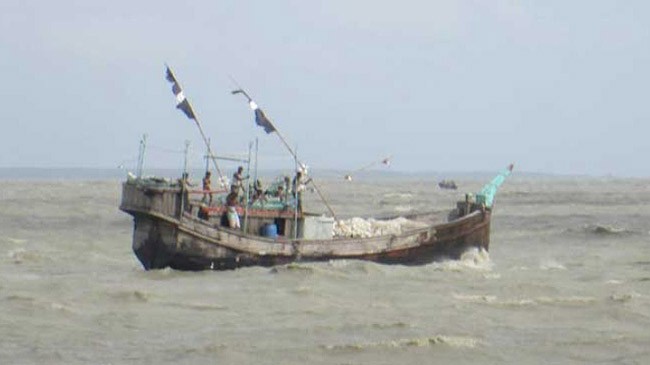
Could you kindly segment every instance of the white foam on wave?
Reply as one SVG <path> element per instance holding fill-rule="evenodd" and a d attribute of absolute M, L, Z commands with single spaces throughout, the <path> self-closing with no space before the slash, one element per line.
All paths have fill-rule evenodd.
<path fill-rule="evenodd" d="M 194 310 L 199 311 L 221 311 L 229 309 L 229 307 L 224 305 L 206 302 L 177 302 L 168 301 L 164 302 L 160 302 L 161 305 L 165 305 L 170 307 L 185 308 Z"/>
<path fill-rule="evenodd" d="M 487 304 L 499 306 L 511 307 L 528 306 L 536 304 L 535 300 L 526 298 L 506 299 L 501 300 L 495 295 L 469 294 L 460 294 L 456 293 L 452 296 L 458 300 L 469 303 L 482 304 Z"/>
<path fill-rule="evenodd" d="M 4 238 L 11 243 L 16 244 L 23 244 L 27 242 L 27 239 L 23 239 L 8 237 Z"/>
<path fill-rule="evenodd" d="M 16 264 L 21 264 L 25 262 L 36 262 L 40 261 L 41 257 L 37 252 L 29 251 L 23 248 L 19 248 L 12 250 L 8 251 L 8 257 Z"/>
<path fill-rule="evenodd" d="M 526 271 L 530 270 L 530 268 L 526 266 L 514 266 L 509 269 L 512 271 Z"/>
<path fill-rule="evenodd" d="M 582 228 L 586 231 L 598 235 L 620 235 L 635 234 L 636 232 L 623 227 L 616 226 L 603 224 L 594 224 L 592 225 L 586 225 Z"/>
<path fill-rule="evenodd" d="M 493 263 L 490 259 L 488 251 L 474 247 L 471 247 L 462 254 L 458 260 L 448 260 L 432 263 L 431 266 L 438 270 L 447 271 L 491 271 L 493 267 Z"/>
<path fill-rule="evenodd" d="M 545 297 L 545 296 L 534 298 L 500 298 L 494 295 L 470 294 L 463 294 L 455 293 L 453 295 L 454 299 L 468 303 L 483 304 L 488 304 L 493 306 L 506 307 L 523 307 L 545 305 L 585 305 L 595 303 L 597 299 L 590 297 L 573 296 L 565 297 Z M 620 301 L 626 301 L 625 296 L 624 295 Z M 613 300 L 617 300 L 617 298 L 612 298 Z"/>
<path fill-rule="evenodd" d="M 388 199 L 392 198 L 403 199 L 411 199 L 413 196 L 413 194 L 409 193 L 387 193 L 383 195 L 383 198 L 388 198 Z"/>
<path fill-rule="evenodd" d="M 605 282 L 606 284 L 615 285 L 619 285 L 623 283 L 623 281 L 621 280 L 611 279 L 613 280 L 609 280 Z"/>
<path fill-rule="evenodd" d="M 591 304 L 596 302 L 596 299 L 592 297 L 576 296 L 570 296 L 566 297 L 540 297 L 536 299 L 536 302 L 540 304 L 557 304 L 576 305 Z"/>
<path fill-rule="evenodd" d="M 499 305 L 499 306 L 510 307 L 521 307 L 537 305 L 538 304 L 534 299 L 524 298 L 521 298 L 517 299 L 511 299 L 494 301 L 493 303 Z"/>
<path fill-rule="evenodd" d="M 381 264 L 370 261 L 360 260 L 335 259 L 329 261 L 327 266 L 328 270 L 328 274 L 341 277 L 346 276 L 353 272 L 364 274 L 370 274 L 385 273 L 392 268 Z"/>
<path fill-rule="evenodd" d="M 485 273 L 483 276 L 484 278 L 489 279 L 499 279 L 501 278 L 501 274 L 497 273 Z"/>
<path fill-rule="evenodd" d="M 57 311 L 65 312 L 69 313 L 73 313 L 73 311 L 72 307 L 69 306 L 59 302 L 50 302 L 49 305 L 50 308 Z"/>
<path fill-rule="evenodd" d="M 616 302 L 626 302 L 642 297 L 641 294 L 634 292 L 630 292 L 632 293 L 628 293 L 614 294 L 610 295 L 609 299 Z"/>
<path fill-rule="evenodd" d="M 313 275 L 340 278 L 346 277 L 349 274 L 347 269 L 355 264 L 357 260 L 348 260 L 343 259 L 339 260 L 331 260 L 327 262 L 294 262 L 283 265 L 270 268 L 268 272 L 272 274 L 304 277 L 306 275 Z"/>
<path fill-rule="evenodd" d="M 409 212 L 413 210 L 413 207 L 409 205 L 403 205 L 405 206 L 399 205 L 397 206 L 395 206 L 394 210 L 401 213 L 404 212 Z"/>
<path fill-rule="evenodd" d="M 547 259 L 540 262 L 540 266 L 539 266 L 541 270 L 566 270 L 566 267 L 554 259 L 550 258 L 552 259 Z"/>
<path fill-rule="evenodd" d="M 489 295 L 471 294 L 472 295 L 455 293 L 453 295 L 454 298 L 464 302 L 477 303 L 492 303 L 496 301 L 497 300 L 497 296 L 493 295 Z"/>
<path fill-rule="evenodd" d="M 492 269 L 492 263 L 490 259 L 488 251 L 482 248 L 473 247 L 468 249 L 462 254 L 459 261 L 468 266 L 478 268 L 485 268 Z"/>
<path fill-rule="evenodd" d="M 285 273 L 298 272 L 305 274 L 310 274 L 314 273 L 316 269 L 313 264 L 307 263 L 293 262 L 288 264 L 274 267 L 269 270 L 270 273 L 277 274 Z"/>
<path fill-rule="evenodd" d="M 69 305 L 56 301 L 44 300 L 32 296 L 19 294 L 17 295 L 10 295 L 5 298 L 7 301 L 20 303 L 22 307 L 29 306 L 38 310 L 52 310 L 60 312 L 70 313 L 74 313 L 73 307 Z"/>
<path fill-rule="evenodd" d="M 419 347 L 423 347 L 437 345 L 445 345 L 456 348 L 474 348 L 483 343 L 479 339 L 461 336 L 436 335 L 431 337 L 409 338 L 402 338 L 398 339 L 374 342 L 356 343 L 333 345 L 326 345 L 322 347 L 328 350 L 336 351 L 355 350 L 362 350 L 378 348 L 396 348 Z"/>

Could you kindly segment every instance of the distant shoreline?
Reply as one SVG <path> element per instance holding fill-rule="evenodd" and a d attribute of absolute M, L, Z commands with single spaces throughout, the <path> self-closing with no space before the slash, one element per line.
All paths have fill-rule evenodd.
<path fill-rule="evenodd" d="M 114 168 L 45 168 L 19 167 L 0 167 L 0 180 L 78 180 L 82 179 L 103 180 L 124 180 L 129 170 Z M 361 180 L 372 179 L 412 179 L 416 178 L 431 179 L 485 179 L 495 175 L 497 171 L 490 172 L 484 171 L 471 172 L 455 171 L 429 171 L 419 172 L 397 171 L 380 171 L 370 170 L 357 173 L 355 177 Z M 594 179 L 647 179 L 648 177 L 631 176 L 595 175 L 569 175 L 528 172 L 520 172 L 515 170 L 513 177 L 528 178 L 559 179 L 573 179 L 577 178 Z M 172 178 L 181 177 L 181 170 L 168 168 L 153 168 L 144 170 L 144 176 L 158 176 Z M 311 175 L 318 178 L 331 179 L 343 178 L 348 172 L 341 170 L 312 170 Z M 260 170 L 258 173 L 261 178 L 268 179 L 293 172 L 288 170 Z M 193 169 L 189 174 L 196 178 L 202 176 L 204 169 Z M 224 171 L 227 177 L 231 175 L 231 171 Z"/>

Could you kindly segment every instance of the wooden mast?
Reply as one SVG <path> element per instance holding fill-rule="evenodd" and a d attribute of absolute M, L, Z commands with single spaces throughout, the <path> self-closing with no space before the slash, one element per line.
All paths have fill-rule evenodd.
<path fill-rule="evenodd" d="M 223 175 L 217 163 L 211 148 L 209 140 L 205 134 L 201 123 L 196 112 L 191 106 L 183 93 L 183 89 L 180 83 L 171 70 L 170 65 L 165 64 L 167 71 L 167 80 L 174 84 L 172 90 L 180 103 L 176 106 L 183 111 L 189 119 L 193 119 L 197 127 L 205 144 L 213 162 L 214 167 L 218 174 L 220 182 L 224 187 L 224 180 Z M 184 105 L 188 107 L 189 111 L 181 107 Z"/>
<path fill-rule="evenodd" d="M 306 166 L 299 160 L 295 152 L 287 142 L 286 140 L 274 124 L 273 127 L 275 133 L 294 159 L 299 165 L 301 169 Z M 314 188 L 334 219 L 338 222 L 338 219 L 333 209 L 323 195 L 319 187 L 312 178 L 311 182 Z M 239 87 L 239 89 L 232 91 L 232 94 L 236 94 L 240 93 L 243 94 L 251 105 L 256 105 L 253 100 L 243 88 Z"/>

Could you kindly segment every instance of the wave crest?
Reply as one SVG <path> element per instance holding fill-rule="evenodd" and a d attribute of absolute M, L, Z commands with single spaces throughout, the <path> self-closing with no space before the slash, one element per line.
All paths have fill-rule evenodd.
<path fill-rule="evenodd" d="M 458 348 L 473 348 L 482 343 L 480 340 L 469 337 L 456 336 L 436 335 L 437 336 L 428 337 L 399 339 L 375 342 L 357 343 L 334 345 L 325 345 L 323 348 L 330 351 L 359 351 L 377 348 L 396 348 L 419 347 L 423 347 L 437 345 L 445 345 Z"/>
<path fill-rule="evenodd" d="M 43 257 L 39 254 L 35 252 L 27 250 L 23 248 L 17 248 L 19 249 L 12 250 L 8 252 L 8 257 L 16 264 L 21 264 L 26 262 L 33 263 L 37 262 L 42 261 Z"/>
<path fill-rule="evenodd" d="M 464 302 L 483 304 L 487 304 L 502 307 L 520 307 L 544 305 L 570 305 L 575 306 L 592 304 L 596 302 L 596 299 L 592 297 L 572 296 L 566 297 L 548 297 L 544 296 L 535 298 L 520 298 L 500 299 L 494 295 L 476 295 L 454 294 L 454 298 Z M 627 297 L 619 298 L 612 298 L 612 300 L 622 299 L 626 301 Z"/>
<path fill-rule="evenodd" d="M 583 228 L 588 233 L 600 236 L 619 236 L 636 234 L 637 232 L 625 228 L 607 225 L 594 224 L 596 225 L 588 225 Z"/>
<path fill-rule="evenodd" d="M 437 270 L 444 271 L 465 271 L 469 270 L 476 271 L 491 271 L 493 267 L 493 263 L 490 259 L 488 251 L 481 248 L 471 247 L 466 250 L 460 257 L 458 260 L 447 260 L 433 263 L 429 265 Z"/>

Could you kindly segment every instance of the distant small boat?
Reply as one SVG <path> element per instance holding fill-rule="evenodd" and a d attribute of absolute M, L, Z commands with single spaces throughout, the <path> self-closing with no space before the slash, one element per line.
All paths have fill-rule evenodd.
<path fill-rule="evenodd" d="M 443 189 L 448 189 L 455 190 L 458 188 L 454 180 L 443 180 L 438 183 L 438 186 Z"/>

